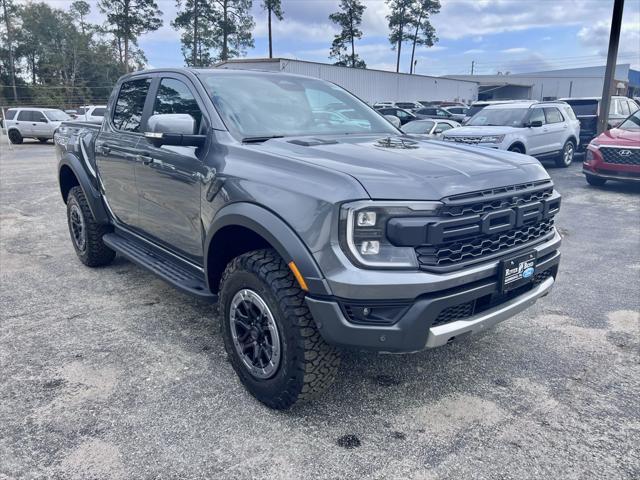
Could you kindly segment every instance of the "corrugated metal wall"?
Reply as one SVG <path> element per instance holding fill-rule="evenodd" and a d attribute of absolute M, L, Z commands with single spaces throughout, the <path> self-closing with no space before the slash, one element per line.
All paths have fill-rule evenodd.
<path fill-rule="evenodd" d="M 403 101 L 436 100 L 462 101 L 469 102 L 477 99 L 478 84 L 473 82 L 426 76 L 401 74 L 374 70 L 356 69 L 325 64 L 284 59 L 275 59 L 269 62 L 265 61 L 237 60 L 220 65 L 221 68 L 230 68 L 272 70 L 280 70 L 285 72 L 310 76 L 333 82 L 348 90 L 363 100 L 372 103 L 379 101 Z"/>

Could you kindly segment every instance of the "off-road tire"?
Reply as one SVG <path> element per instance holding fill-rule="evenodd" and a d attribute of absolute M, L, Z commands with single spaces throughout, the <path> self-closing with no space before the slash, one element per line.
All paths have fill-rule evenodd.
<path fill-rule="evenodd" d="M 560 168 L 566 168 L 570 166 L 573 161 L 575 154 L 575 143 L 571 140 L 567 140 L 564 145 L 561 152 L 555 161 L 556 166 Z"/>
<path fill-rule="evenodd" d="M 262 249 L 246 253 L 232 260 L 226 268 L 221 281 L 219 308 L 225 347 L 232 365 L 246 389 L 256 398 L 270 408 L 281 410 L 291 408 L 296 402 L 310 400 L 323 392 L 333 381 L 340 365 L 340 353 L 336 348 L 326 343 L 320 334 L 305 302 L 305 295 L 282 258 L 273 249 Z M 243 289 L 250 289 L 259 295 L 272 313 L 280 336 L 281 353 L 278 368 L 271 378 L 262 379 L 254 376 L 244 364 L 234 345 L 231 330 L 231 303 L 234 295 Z"/>
<path fill-rule="evenodd" d="M 44 137 L 38 137 L 38 140 L 39 142 L 44 144 L 48 142 L 49 139 Z"/>
<path fill-rule="evenodd" d="M 586 180 L 589 185 L 599 187 L 603 186 L 606 183 L 607 179 L 588 174 L 586 174 Z"/>
<path fill-rule="evenodd" d="M 21 134 L 18 130 L 14 129 L 8 132 L 8 134 L 9 140 L 11 144 L 22 144 L 23 142 L 23 138 Z"/>
<path fill-rule="evenodd" d="M 70 235 L 73 246 L 79 259 L 86 265 L 90 267 L 97 267 L 107 265 L 111 263 L 115 257 L 116 253 L 104 244 L 102 237 L 111 231 L 110 226 L 97 223 L 94 219 L 83 191 L 79 186 L 72 188 L 69 192 L 67 200 L 67 216 Z M 81 248 L 74 237 L 74 232 L 72 226 L 72 210 L 79 211 L 84 222 L 84 248 Z"/>

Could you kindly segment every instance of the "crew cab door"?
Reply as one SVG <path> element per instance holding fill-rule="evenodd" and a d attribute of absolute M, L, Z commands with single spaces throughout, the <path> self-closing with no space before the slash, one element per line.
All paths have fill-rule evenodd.
<path fill-rule="evenodd" d="M 33 133 L 33 120 L 37 112 L 27 110 L 23 110 L 18 113 L 16 118 L 15 125 L 19 130 L 23 137 L 30 137 Z"/>
<path fill-rule="evenodd" d="M 534 127 L 536 126 L 527 127 L 528 131 L 525 134 L 527 138 L 527 145 L 526 154 L 531 155 L 535 155 L 548 152 L 553 148 L 549 144 L 550 142 L 548 136 L 548 127 L 546 124 L 546 118 L 542 108 L 532 108 L 527 121 L 530 124 L 537 121 L 543 122 L 541 126 Z"/>
<path fill-rule="evenodd" d="M 139 228 L 145 235 L 197 263 L 201 263 L 203 256 L 203 235 L 200 211 L 202 182 L 207 174 L 201 159 L 206 149 L 202 148 L 166 145 L 157 147 L 144 137 L 138 147 L 140 160 L 136 165 L 136 178 L 139 195 Z M 196 125 L 195 133 L 206 133 L 208 122 L 204 113 L 205 109 L 191 82 L 180 75 L 167 73 L 160 76 L 154 80 L 152 106 L 149 115 L 172 114 L 188 114 L 194 118 Z"/>
<path fill-rule="evenodd" d="M 139 142 L 143 139 L 141 127 L 143 118 L 145 104 L 151 84 L 151 78 L 135 78 L 122 83 L 108 120 L 104 122 L 95 144 L 96 162 L 108 205 L 118 222 L 126 226 L 136 227 L 138 219 L 138 193 L 135 177 L 135 166 L 138 154 L 137 147 Z"/>
<path fill-rule="evenodd" d="M 548 133 L 549 147 L 544 153 L 558 151 L 562 149 L 567 138 L 569 137 L 568 124 L 557 107 L 544 107 L 544 111 L 547 124 Z"/>

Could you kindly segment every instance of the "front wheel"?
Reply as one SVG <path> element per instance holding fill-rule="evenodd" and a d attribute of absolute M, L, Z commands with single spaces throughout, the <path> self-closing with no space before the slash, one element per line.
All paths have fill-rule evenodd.
<path fill-rule="evenodd" d="M 575 152 L 575 146 L 572 140 L 567 140 L 563 147 L 562 151 L 560 155 L 556 160 L 556 167 L 566 168 L 570 166 L 573 161 L 574 156 Z"/>
<path fill-rule="evenodd" d="M 607 179 L 588 174 L 586 174 L 586 180 L 588 184 L 594 186 L 598 186 L 598 187 L 602 186 L 606 183 Z"/>
<path fill-rule="evenodd" d="M 522 154 L 524 153 L 524 149 L 519 145 L 514 145 L 510 147 L 509 146 L 508 151 Z"/>
<path fill-rule="evenodd" d="M 270 408 L 287 409 L 297 402 L 311 399 L 324 391 L 334 381 L 341 360 L 338 350 L 325 342 L 319 332 L 304 300 L 304 295 L 286 264 L 276 252 L 268 248 L 246 253 L 231 261 L 224 272 L 221 283 L 219 305 L 225 347 L 232 365 L 246 389 L 256 398 Z"/>

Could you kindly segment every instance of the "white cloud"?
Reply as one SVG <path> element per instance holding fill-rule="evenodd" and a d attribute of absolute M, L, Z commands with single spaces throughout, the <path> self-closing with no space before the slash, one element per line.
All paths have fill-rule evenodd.
<path fill-rule="evenodd" d="M 465 51 L 462 53 L 466 55 L 471 54 L 480 54 L 485 52 L 485 50 L 483 49 L 470 49 Z"/>
<path fill-rule="evenodd" d="M 516 47 L 512 48 L 504 49 L 500 51 L 501 53 L 510 54 L 515 54 L 524 53 L 528 51 L 528 49 L 523 47 Z"/>

